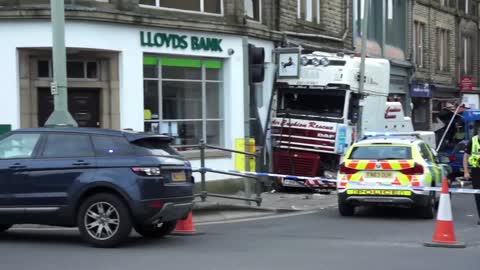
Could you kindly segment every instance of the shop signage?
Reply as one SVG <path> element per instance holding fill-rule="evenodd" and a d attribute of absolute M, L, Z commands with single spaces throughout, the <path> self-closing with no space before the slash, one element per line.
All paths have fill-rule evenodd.
<path fill-rule="evenodd" d="M 471 77 L 461 77 L 460 86 L 460 90 L 463 91 L 472 91 L 473 89 L 473 82 Z"/>
<path fill-rule="evenodd" d="M 336 124 L 333 124 L 325 122 L 320 122 L 305 120 L 290 119 L 278 118 L 274 118 L 272 121 L 272 126 L 275 127 L 296 128 L 301 129 L 307 129 L 335 133 L 336 131 Z M 333 137 L 336 135 L 332 135 Z"/>
<path fill-rule="evenodd" d="M 187 49 L 189 48 L 194 51 L 201 51 L 222 52 L 223 50 L 221 44 L 223 39 L 216 38 L 193 36 L 182 35 L 165 33 L 157 32 L 147 32 L 141 31 L 140 34 L 141 46 L 154 47 L 164 48 L 183 49 Z"/>
<path fill-rule="evenodd" d="M 425 83 L 426 84 L 420 84 L 416 83 L 418 84 L 412 84 L 410 92 L 411 97 L 431 98 L 432 96 L 432 90 L 433 86 L 429 84 Z"/>

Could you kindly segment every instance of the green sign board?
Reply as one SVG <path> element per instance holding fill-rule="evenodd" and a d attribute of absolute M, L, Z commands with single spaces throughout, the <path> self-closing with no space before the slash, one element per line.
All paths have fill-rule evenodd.
<path fill-rule="evenodd" d="M 222 39 L 217 38 L 213 38 L 194 36 L 181 35 L 175 34 L 171 34 L 156 32 L 147 32 L 141 31 L 140 34 L 141 46 L 154 47 L 164 48 L 183 49 L 190 49 L 194 51 L 201 51 L 222 52 L 223 50 L 221 45 Z"/>
<path fill-rule="evenodd" d="M 0 124 L 0 135 L 8 132 L 11 131 L 11 125 L 5 124 Z"/>

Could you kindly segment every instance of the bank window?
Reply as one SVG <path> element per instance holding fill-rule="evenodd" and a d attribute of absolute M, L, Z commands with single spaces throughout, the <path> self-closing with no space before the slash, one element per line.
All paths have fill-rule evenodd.
<path fill-rule="evenodd" d="M 320 0 L 298 0 L 298 18 L 307 21 L 319 24 L 320 22 Z"/>
<path fill-rule="evenodd" d="M 190 150 L 202 140 L 209 144 L 223 146 L 224 142 L 223 135 L 224 124 L 223 113 L 223 77 L 222 73 L 223 61 L 215 59 L 191 58 L 160 56 L 144 56 L 144 123 L 146 131 L 168 135 L 174 138 L 174 144 L 179 146 L 178 150 Z"/>
<path fill-rule="evenodd" d="M 247 18 L 256 21 L 261 21 L 261 10 L 262 0 L 244 0 L 244 6 L 245 14 Z"/>
<path fill-rule="evenodd" d="M 67 77 L 74 79 L 99 79 L 99 63 L 96 61 L 82 61 L 67 61 Z M 40 78 L 53 78 L 53 64 L 51 60 L 37 60 L 37 76 Z"/>
<path fill-rule="evenodd" d="M 414 48 L 413 53 L 414 63 L 415 63 L 417 67 L 424 67 L 424 51 L 425 29 L 425 24 L 424 24 L 417 21 L 414 24 L 414 36 L 413 34 L 414 42 Z"/>
<path fill-rule="evenodd" d="M 223 0 L 162 0 L 140 0 L 139 4 L 144 7 L 154 7 L 179 10 L 209 13 L 218 14 L 222 14 L 223 4 Z"/>
<path fill-rule="evenodd" d="M 437 62 L 437 70 L 442 71 L 449 71 L 449 31 L 445 29 L 438 28 L 437 31 L 437 55 L 438 53 Z"/>

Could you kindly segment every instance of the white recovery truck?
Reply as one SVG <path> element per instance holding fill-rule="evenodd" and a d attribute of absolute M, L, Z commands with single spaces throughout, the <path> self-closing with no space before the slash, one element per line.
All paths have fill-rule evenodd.
<path fill-rule="evenodd" d="M 387 102 L 390 79 L 390 62 L 385 59 L 366 58 L 365 64 L 364 91 L 359 93 L 360 57 L 318 52 L 310 54 L 300 56 L 299 78 L 278 78 L 276 81 L 272 107 L 271 126 L 271 138 L 274 173 L 289 175 L 336 178 L 337 168 L 349 146 L 359 137 L 368 132 L 414 132 L 411 119 L 405 116 L 401 102 Z M 335 183 L 324 183 L 310 179 L 303 183 L 278 177 L 275 185 L 279 189 L 286 187 L 309 187 L 326 191 L 337 188 Z M 425 132 L 423 137 L 430 143 L 435 142 L 433 133 Z"/>

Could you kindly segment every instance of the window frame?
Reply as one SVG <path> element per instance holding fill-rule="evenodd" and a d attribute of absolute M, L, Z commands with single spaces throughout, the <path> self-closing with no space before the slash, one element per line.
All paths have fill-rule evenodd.
<path fill-rule="evenodd" d="M 42 145 L 38 152 L 38 155 L 37 155 L 39 159 L 63 159 L 82 158 L 95 158 L 95 151 L 94 147 L 93 142 L 90 135 L 88 134 L 79 133 L 61 132 L 47 132 L 43 134 Z M 44 156 L 45 149 L 47 148 L 48 138 L 49 135 L 67 135 L 82 136 L 86 136 L 88 139 L 91 148 L 90 148 L 92 156 L 86 156 L 76 155 L 60 157 L 48 157 Z"/>
<path fill-rule="evenodd" d="M 95 59 L 71 59 L 67 61 L 66 69 L 68 66 L 68 62 L 81 62 L 83 66 L 83 70 L 84 76 L 79 78 L 77 77 L 68 77 L 68 69 L 66 72 L 67 80 L 78 80 L 93 81 L 97 81 L 101 80 L 101 64 L 99 60 Z M 35 60 L 36 64 L 36 69 L 35 78 L 42 80 L 48 79 L 49 80 L 53 79 L 54 75 L 53 65 L 53 61 L 50 57 L 50 59 L 44 58 L 40 58 Z M 40 62 L 44 62 L 44 61 L 48 62 L 49 69 L 48 72 L 48 77 L 40 77 L 39 75 L 38 64 Z M 96 77 L 94 78 L 88 78 L 88 63 L 89 63 L 92 62 L 96 63 L 96 70 L 97 68 Z"/>
<path fill-rule="evenodd" d="M 437 49 L 438 61 L 437 65 L 436 70 L 440 72 L 449 72 L 450 70 L 450 55 L 449 51 L 450 35 L 450 30 L 443 28 L 438 27 L 440 28 L 437 28 Z"/>
<path fill-rule="evenodd" d="M 202 125 L 202 131 L 201 138 L 208 144 L 207 131 L 208 127 L 207 126 L 208 122 L 221 123 L 222 131 L 219 135 L 219 146 L 225 146 L 227 142 L 225 136 L 225 120 L 226 116 L 224 99 L 225 97 L 225 91 L 220 93 L 222 97 L 219 101 L 222 107 L 219 113 L 219 118 L 214 118 L 208 117 L 208 113 L 204 109 L 202 105 L 201 118 L 170 119 L 166 119 L 163 114 L 163 82 L 188 82 L 201 83 L 201 97 L 202 101 L 207 99 L 207 83 L 215 83 L 224 84 L 226 78 L 222 77 L 216 80 L 207 79 L 207 68 L 205 65 L 205 61 L 213 60 L 222 62 L 222 66 L 220 69 L 221 74 L 224 74 L 224 58 L 186 56 L 190 59 L 200 60 L 201 64 L 201 79 L 182 79 L 162 78 L 162 69 L 161 58 L 181 58 L 184 56 L 178 55 L 172 55 L 160 54 L 156 55 L 152 54 L 144 54 L 143 57 L 153 57 L 157 58 L 156 65 L 157 78 L 147 78 L 144 76 L 143 81 L 157 81 L 158 83 L 157 87 L 158 99 L 158 119 L 143 119 L 143 123 L 158 123 L 160 129 L 160 123 L 175 123 L 179 124 L 184 123 L 191 123 L 200 122 Z M 178 144 L 171 144 L 171 147 L 176 148 L 187 148 L 192 145 Z M 144 101 L 143 106 L 145 111 L 145 103 Z M 145 92 L 145 86 L 143 90 Z"/>
<path fill-rule="evenodd" d="M 310 10 L 312 9 L 313 1 L 317 1 L 317 18 L 316 23 L 313 19 L 313 10 L 311 11 L 312 13 L 312 19 L 311 21 L 307 19 L 307 10 L 305 10 L 305 18 L 302 18 L 301 13 L 302 15 L 302 0 L 297 0 L 297 19 L 307 22 L 320 25 L 321 23 L 321 0 L 310 0 L 312 5 L 310 5 Z"/>
<path fill-rule="evenodd" d="M 2 136 L 0 142 L 1 142 L 13 136 L 18 135 L 34 134 L 38 135 L 38 139 L 34 147 L 30 156 L 31 157 L 22 157 L 8 158 L 4 158 L 0 157 L 0 161 L 11 160 L 25 160 L 32 159 L 36 158 L 39 154 L 40 151 L 43 144 L 43 134 L 39 132 L 16 132 L 8 134 L 4 136 Z"/>
<path fill-rule="evenodd" d="M 424 49 L 425 43 L 425 32 L 426 24 L 422 22 L 418 21 L 414 21 L 414 28 L 413 43 L 414 47 L 413 54 L 413 61 L 418 68 L 425 68 L 425 53 Z M 421 29 L 421 35 L 417 32 Z M 420 57 L 420 62 L 419 60 Z M 417 62 L 419 61 L 420 63 Z"/>
<path fill-rule="evenodd" d="M 257 0 L 258 2 L 258 6 L 259 18 L 257 21 L 256 19 L 249 16 L 247 14 L 245 7 L 245 1 L 250 1 L 248 0 L 244 0 L 244 14 L 248 21 L 254 22 L 257 23 L 262 23 L 263 19 L 263 0 Z"/>
<path fill-rule="evenodd" d="M 472 75 L 474 70 L 473 59 L 474 53 L 472 43 L 473 43 L 473 39 L 471 36 L 467 35 L 462 35 L 461 44 L 463 52 L 463 58 L 462 62 L 461 75 Z"/>
<path fill-rule="evenodd" d="M 200 11 L 185 10 L 181 9 L 162 7 L 160 5 L 160 0 L 154 0 L 156 1 L 155 6 L 150 5 L 142 4 L 139 3 L 139 7 L 143 8 L 160 10 L 171 11 L 187 13 L 194 14 L 199 14 L 213 16 L 223 17 L 224 15 L 224 0 L 219 0 L 221 5 L 220 8 L 220 13 L 216 13 L 206 12 L 204 10 L 205 5 L 204 4 L 204 0 L 199 0 L 200 2 Z"/>

